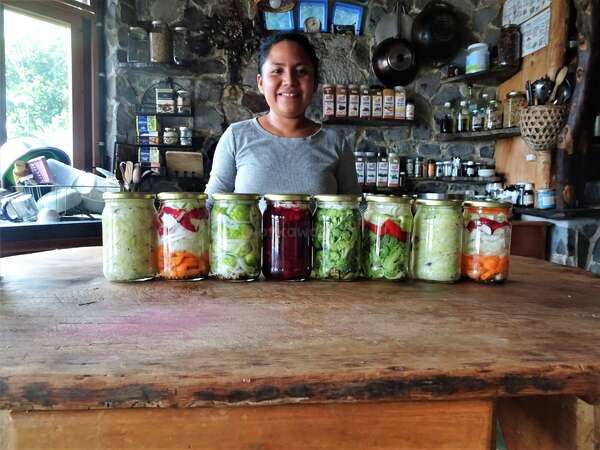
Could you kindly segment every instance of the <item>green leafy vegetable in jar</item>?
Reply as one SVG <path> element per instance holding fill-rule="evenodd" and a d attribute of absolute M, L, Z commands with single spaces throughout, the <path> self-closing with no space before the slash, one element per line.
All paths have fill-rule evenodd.
<path fill-rule="evenodd" d="M 367 196 L 368 206 L 363 219 L 363 272 L 366 277 L 372 279 L 383 279 L 398 280 L 406 278 L 409 266 L 410 246 L 410 236 L 412 224 L 412 215 L 410 205 L 410 199 L 406 198 L 387 196 Z"/>
<path fill-rule="evenodd" d="M 213 194 L 214 203 L 211 213 L 211 234 L 210 261 L 211 275 L 220 279 L 233 280 L 250 280 L 258 278 L 261 268 L 261 216 L 257 201 L 260 197 L 256 194 Z"/>
<path fill-rule="evenodd" d="M 360 277 L 361 218 L 358 208 L 360 197 L 349 195 L 324 195 L 316 197 L 318 203 L 315 215 L 315 222 L 313 265 L 313 277 L 317 279 L 340 280 L 351 280 Z"/>

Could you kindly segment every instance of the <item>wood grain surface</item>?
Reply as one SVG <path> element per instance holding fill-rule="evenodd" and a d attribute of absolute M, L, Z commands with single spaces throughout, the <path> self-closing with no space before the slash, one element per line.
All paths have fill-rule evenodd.
<path fill-rule="evenodd" d="M 2 275 L 0 313 L 0 409 L 26 410 L 40 409 L 121 408 L 150 406 L 177 407 L 220 405 L 397 400 L 439 400 L 565 394 L 600 398 L 600 279 L 582 271 L 522 257 L 513 257 L 510 280 L 501 286 L 484 286 L 465 281 L 454 285 L 417 282 L 375 282 L 233 283 L 212 281 L 178 282 L 109 283 L 102 275 L 100 248 L 76 248 L 0 259 Z"/>

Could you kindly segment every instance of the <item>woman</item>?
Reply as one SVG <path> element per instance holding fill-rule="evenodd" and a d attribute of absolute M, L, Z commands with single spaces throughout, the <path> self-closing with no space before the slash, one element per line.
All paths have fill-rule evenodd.
<path fill-rule="evenodd" d="M 305 117 L 305 112 L 317 87 L 318 59 L 314 49 L 306 37 L 293 33 L 284 33 L 271 36 L 263 42 L 259 50 L 257 84 L 269 107 L 269 112 L 259 117 L 232 124 L 224 133 L 216 147 L 210 179 L 205 192 L 211 194 L 216 192 L 267 193 L 338 194 L 357 194 L 361 192 L 357 182 L 352 150 L 346 140 L 333 130 L 324 128 Z"/>

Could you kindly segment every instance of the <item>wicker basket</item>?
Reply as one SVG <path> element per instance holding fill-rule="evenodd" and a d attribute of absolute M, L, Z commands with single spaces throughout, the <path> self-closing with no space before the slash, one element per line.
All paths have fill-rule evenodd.
<path fill-rule="evenodd" d="M 559 134 L 565 124 L 568 109 L 568 105 L 542 105 L 538 106 L 529 106 L 520 110 L 520 122 L 521 136 L 531 149 L 539 151 L 550 151 L 554 149 L 557 143 Z"/>

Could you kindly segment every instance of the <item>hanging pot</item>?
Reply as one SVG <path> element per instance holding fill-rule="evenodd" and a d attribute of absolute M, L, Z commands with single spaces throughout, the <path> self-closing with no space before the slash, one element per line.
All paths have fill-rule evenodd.
<path fill-rule="evenodd" d="M 375 76 L 386 86 L 391 87 L 399 85 L 407 85 L 414 79 L 416 72 L 416 59 L 415 54 L 409 42 L 405 40 L 397 38 L 388 38 L 375 47 L 373 54 L 372 65 Z"/>
<path fill-rule="evenodd" d="M 412 30 L 412 41 L 420 57 L 438 62 L 447 61 L 453 58 L 461 47 L 461 26 L 457 12 L 453 6 L 441 0 L 433 0 L 417 15 L 413 23 Z"/>

